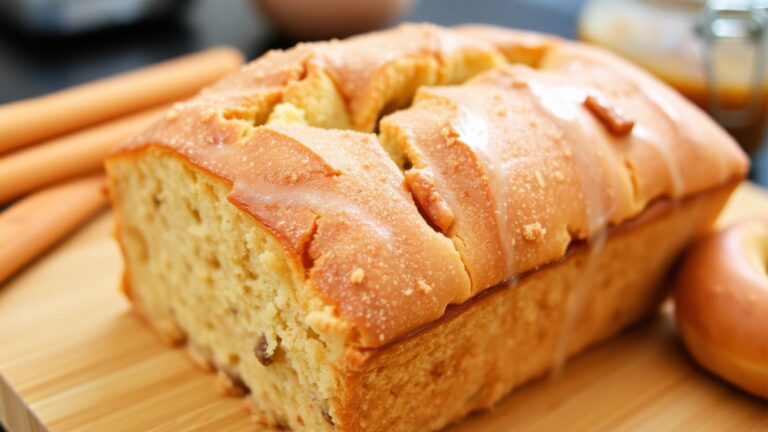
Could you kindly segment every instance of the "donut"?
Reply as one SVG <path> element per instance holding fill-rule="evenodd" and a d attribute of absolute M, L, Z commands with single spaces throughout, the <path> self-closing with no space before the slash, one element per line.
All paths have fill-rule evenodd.
<path fill-rule="evenodd" d="M 681 264 L 674 291 L 678 327 L 684 343 L 692 357 L 704 368 L 745 391 L 761 398 L 768 398 L 768 271 L 768 217 L 744 221 L 708 236 L 695 243 Z"/>

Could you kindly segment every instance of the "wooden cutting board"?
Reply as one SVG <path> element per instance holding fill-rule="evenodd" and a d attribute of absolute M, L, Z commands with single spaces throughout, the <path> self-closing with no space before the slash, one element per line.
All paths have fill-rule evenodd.
<path fill-rule="evenodd" d="M 215 389 L 213 376 L 199 371 L 180 349 L 167 348 L 130 311 L 129 305 L 117 289 L 122 266 L 116 245 L 110 235 L 112 224 L 111 213 L 102 214 L 54 250 L 0 288 L 0 421 L 12 431 L 166 431 L 189 430 L 223 431 L 258 430 L 239 399 L 221 396 Z M 735 431 L 768 430 L 768 404 L 747 396 L 704 373 L 690 362 L 676 337 L 668 306 L 659 315 L 571 361 L 560 375 L 529 384 L 505 399 L 491 412 L 476 415 L 449 429 L 453 432 L 525 430 L 731 430 Z M 768 195 L 747 183 L 736 192 L 720 222 L 725 223 L 755 213 L 768 214 Z"/>

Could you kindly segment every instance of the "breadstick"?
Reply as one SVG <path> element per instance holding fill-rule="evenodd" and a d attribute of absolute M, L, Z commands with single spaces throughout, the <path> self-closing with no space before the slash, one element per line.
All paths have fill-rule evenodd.
<path fill-rule="evenodd" d="M 148 126 L 166 110 L 166 106 L 145 111 L 91 127 L 77 132 L 0 156 L 0 203 L 7 201 L 39 187 L 82 174 L 92 173 L 101 169 L 104 156 L 116 145 Z"/>
<path fill-rule="evenodd" d="M 104 189 L 106 185 L 103 175 L 93 175 L 37 192 L 18 202 L 0 214 L 0 283 L 74 229 L 107 204 L 107 200 Z"/>
<path fill-rule="evenodd" d="M 141 109 L 189 97 L 201 88 L 240 66 L 244 57 L 233 48 L 219 47 L 161 63 L 141 69 L 85 84 L 44 96 L 7 104 L 0 107 L 0 153 Z"/>

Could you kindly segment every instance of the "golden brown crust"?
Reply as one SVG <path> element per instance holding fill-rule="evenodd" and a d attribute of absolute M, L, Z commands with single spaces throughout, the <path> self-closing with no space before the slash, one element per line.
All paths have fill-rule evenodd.
<path fill-rule="evenodd" d="M 610 336 L 654 310 L 667 291 L 662 281 L 670 264 L 689 241 L 715 218 L 735 184 L 728 184 L 680 201 L 662 200 L 653 204 L 642 215 L 611 230 L 602 247 L 594 245 L 578 248 L 561 261 L 528 273 L 514 283 L 503 285 L 473 298 L 468 306 L 456 305 L 447 317 L 387 346 L 365 351 L 366 359 L 360 371 L 346 377 L 343 405 L 334 412 L 338 431 L 391 431 L 438 430 L 476 410 L 487 409 L 511 390 L 556 368 L 563 355 L 571 355 Z M 574 298 L 582 299 L 580 308 L 570 309 Z"/>
<path fill-rule="evenodd" d="M 271 53 L 171 110 L 166 117 L 110 157 L 155 146 L 167 148 L 206 171 L 234 185 L 230 199 L 272 233 L 302 266 L 320 298 L 331 304 L 360 337 L 349 342 L 377 347 L 441 315 L 447 306 L 509 278 L 563 256 L 572 238 L 586 238 L 641 212 L 650 200 L 664 196 L 682 197 L 745 175 L 746 159 L 733 142 L 708 119 L 661 85 L 611 56 L 550 38 L 495 29 L 486 38 L 426 25 L 415 25 L 330 43 L 303 44 L 291 50 Z M 371 130 L 384 110 L 406 104 L 419 85 L 457 82 L 500 63 L 500 51 L 491 44 L 500 34 L 542 59 L 543 72 L 520 66 L 503 67 L 474 80 L 469 87 L 423 89 L 415 106 L 382 123 L 383 130 L 399 118 L 414 166 L 425 171 L 408 181 L 385 156 L 372 135 L 266 123 L 278 103 L 294 105 L 311 125 Z M 604 130 L 601 122 L 579 100 L 563 99 L 560 91 L 564 85 L 597 90 L 637 122 L 631 133 L 647 130 L 659 133 L 651 143 L 633 144 Z M 548 105 L 548 96 L 572 107 L 586 126 L 569 130 Z M 680 188 L 667 165 L 683 165 L 686 157 L 698 167 L 715 169 L 716 175 L 704 175 L 705 169 L 687 170 Z M 337 116 L 321 116 L 312 109 L 318 99 L 340 101 L 329 110 Z M 419 214 L 410 195 L 415 195 L 430 222 L 453 239 L 453 244 L 432 229 Z M 653 100 L 637 98 L 638 87 L 655 89 Z M 702 133 L 686 133 L 688 121 L 695 121 Z M 675 113 L 649 107 L 660 100 Z M 485 139 L 491 152 L 484 152 L 478 134 Z M 583 64 L 589 74 L 575 71 Z"/>
<path fill-rule="evenodd" d="M 272 164 L 262 169 L 254 167 L 235 179 L 230 199 L 278 236 L 295 233 L 288 243 L 299 246 L 295 254 L 306 255 L 311 263 L 307 269 L 309 282 L 336 307 L 343 317 L 353 323 L 360 333 L 364 345 L 377 345 L 401 334 L 402 330 L 441 316 L 447 304 L 464 301 L 469 295 L 468 280 L 459 257 L 448 240 L 434 232 L 420 216 L 404 185 L 403 175 L 389 159 L 372 136 L 348 131 L 322 130 L 292 125 L 272 129 L 265 127 L 257 129 L 247 147 L 249 161 L 269 160 Z M 320 168 L 308 169 L 302 164 L 315 157 L 323 161 L 326 174 L 309 177 L 306 172 L 321 172 Z M 286 156 L 294 153 L 292 146 L 297 146 L 295 159 L 285 161 Z M 428 292 L 418 289 L 423 283 L 433 288 Z"/>
<path fill-rule="evenodd" d="M 666 290 L 658 282 L 682 245 L 687 243 L 691 235 L 713 219 L 734 185 L 713 189 L 679 201 L 662 200 L 646 209 L 639 217 L 610 230 L 603 249 L 572 248 L 565 259 L 523 275 L 517 283 L 490 290 L 452 308 L 441 319 L 407 337 L 373 350 L 348 346 L 347 356 L 336 357 L 331 348 L 339 339 L 303 340 L 296 344 L 295 334 L 311 333 L 299 321 L 285 327 L 286 316 L 298 308 L 282 306 L 265 321 L 249 320 L 248 315 L 268 311 L 274 300 L 297 288 L 284 281 L 265 301 L 252 294 L 269 292 L 269 284 L 260 284 L 239 296 L 252 279 L 230 278 L 224 275 L 259 275 L 259 281 L 271 278 L 272 274 L 245 266 L 269 254 L 250 245 L 258 244 L 247 233 L 262 232 L 260 224 L 226 201 L 229 186 L 168 150 L 152 149 L 113 162 L 113 173 L 124 172 L 119 181 L 125 186 L 133 172 L 158 174 L 157 180 L 183 185 L 204 183 L 195 189 L 214 192 L 200 200 L 158 207 L 154 218 L 159 221 L 185 221 L 176 226 L 163 222 L 156 224 L 177 234 L 166 237 L 152 229 L 144 232 L 153 259 L 144 262 L 150 265 L 167 261 L 180 263 L 173 272 L 146 272 L 140 259 L 134 259 L 136 306 L 154 325 L 168 317 L 188 333 L 188 343 L 206 348 L 218 368 L 238 374 L 253 392 L 252 396 L 272 419 L 296 430 L 333 430 L 325 418 L 331 417 L 337 431 L 432 430 L 461 417 L 471 410 L 485 408 L 511 389 L 542 374 L 569 354 L 608 337 L 650 309 Z M 263 329 L 281 325 L 280 350 L 268 367 L 253 355 L 254 345 L 264 337 Z M 167 274 L 184 275 L 185 262 L 204 270 L 211 255 L 221 267 L 210 274 L 218 282 L 213 287 L 205 276 L 167 280 Z M 213 231 L 198 238 L 197 248 L 183 242 L 195 226 L 209 226 Z M 165 289 L 173 290 L 177 301 L 145 300 Z M 314 377 L 330 376 L 339 384 L 329 389 L 317 385 Z M 212 212 L 207 200 L 216 200 L 227 214 L 220 216 Z M 182 169 L 177 175 L 157 163 L 163 160 Z M 216 316 L 216 330 L 206 334 L 205 321 Z M 127 187 L 122 187 L 124 203 L 134 204 Z M 269 235 L 265 235 L 279 252 L 283 256 L 282 246 Z M 187 205 L 201 206 L 197 221 Z M 582 307 L 570 308 L 571 299 L 583 298 Z M 149 188 L 145 198 L 150 210 L 154 191 Z M 235 369 L 229 362 L 235 352 L 240 360 Z M 305 351 L 309 341 L 317 345 L 318 350 Z M 125 205 L 126 213 L 142 205 Z M 359 282 L 368 278 L 364 273 L 353 278 Z M 205 243 L 216 245 L 213 251 L 205 249 Z M 298 371 L 303 380 L 290 380 Z M 233 306 L 242 313 L 231 315 Z M 306 422 L 313 415 L 319 422 Z M 141 219 L 128 218 L 129 225 Z M 567 329 L 579 329 L 568 336 Z M 288 381 L 286 387 L 273 385 Z M 173 196 L 185 195 L 177 189 Z"/>
<path fill-rule="evenodd" d="M 532 66 L 537 66 L 542 58 L 551 47 L 562 42 L 560 38 L 551 35 L 528 31 L 512 29 L 480 24 L 467 24 L 453 27 L 456 32 L 466 37 L 487 42 L 499 49 L 510 63 L 520 63 Z"/>
<path fill-rule="evenodd" d="M 412 328 L 441 316 L 446 305 L 463 301 L 469 296 L 469 282 L 458 255 L 448 240 L 433 231 L 421 217 L 404 185 L 403 175 L 381 149 L 374 136 L 350 131 L 326 130 L 297 125 L 256 128 L 245 143 L 234 145 L 183 146 L 174 150 L 190 162 L 232 185 L 229 200 L 254 218 L 280 241 L 307 273 L 307 279 L 322 297 L 336 307 L 343 318 L 353 324 L 360 337 L 356 342 L 366 346 L 377 346 Z M 354 277 L 357 271 L 363 271 L 363 278 Z M 434 287 L 427 291 L 422 286 Z"/>
<path fill-rule="evenodd" d="M 705 128 L 714 128 L 698 109 L 649 79 L 628 65 L 616 65 L 602 53 L 584 55 L 573 46 L 553 48 L 539 71 L 517 64 L 481 74 L 463 86 L 421 87 L 413 107 L 382 119 L 381 129 L 388 140 L 398 140 L 413 167 L 435 178 L 436 194 L 445 197 L 454 220 L 448 234 L 454 241 L 472 278 L 474 293 L 562 256 L 571 241 L 592 237 L 611 224 L 617 224 L 640 213 L 650 201 L 662 197 L 678 198 L 700 192 L 706 183 L 710 187 L 745 176 L 748 162 L 733 140 L 718 129 L 708 136 L 692 137 L 680 123 L 686 118 L 699 119 Z M 703 171 L 687 169 L 692 158 Z M 700 172 L 712 173 L 705 184 Z"/>
<path fill-rule="evenodd" d="M 736 142 L 705 113 L 665 84 L 634 65 L 602 49 L 584 44 L 562 43 L 550 50 L 541 63 L 542 69 L 567 76 L 571 85 L 591 87 L 607 98 L 636 122 L 627 145 L 616 147 L 623 159 L 630 161 L 636 188 L 636 201 L 643 205 L 657 196 L 679 197 L 697 193 L 733 178 L 746 176 L 750 161 Z"/>
<path fill-rule="evenodd" d="M 561 132 L 554 123 L 545 117 L 524 88 L 480 85 L 470 87 L 434 88 L 422 89 L 413 108 L 395 114 L 383 120 L 381 128 L 385 133 L 402 134 L 406 151 L 414 168 L 430 171 L 436 180 L 438 189 L 447 200 L 456 218 L 452 230 L 448 233 L 461 253 L 473 282 L 474 293 L 563 255 L 572 238 L 570 229 L 579 229 L 586 225 L 586 199 L 582 198 L 578 175 L 579 166 L 564 153 Z M 606 190 L 605 181 L 593 190 Z M 603 164 L 610 169 L 614 164 Z"/>
<path fill-rule="evenodd" d="M 768 398 L 768 331 L 765 326 L 768 315 L 768 275 L 765 270 L 768 259 L 768 218 L 741 222 L 723 231 L 712 234 L 696 243 L 685 259 L 678 275 L 675 291 L 676 310 L 682 336 L 692 355 L 706 368 L 730 382 L 757 396 Z"/>
<path fill-rule="evenodd" d="M 453 63 L 468 55 L 479 54 L 487 57 L 485 68 L 499 65 L 504 61 L 493 45 L 480 40 L 464 37 L 457 33 L 429 24 L 406 24 L 393 31 L 366 34 L 323 45 L 313 63 L 318 64 L 332 76 L 343 96 L 347 100 L 353 124 L 360 130 L 371 130 L 382 110 L 390 110 L 407 105 L 413 92 L 418 86 L 433 84 L 448 84 L 465 80 L 468 76 L 453 69 Z M 409 92 L 400 95 L 389 93 L 400 84 L 392 74 L 412 74 Z"/>

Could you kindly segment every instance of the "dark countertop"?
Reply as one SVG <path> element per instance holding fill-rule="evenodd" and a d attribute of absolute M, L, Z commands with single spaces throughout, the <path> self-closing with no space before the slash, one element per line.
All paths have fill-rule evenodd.
<path fill-rule="evenodd" d="M 274 32 L 247 0 L 191 0 L 174 17 L 159 19 L 136 25 L 67 38 L 38 38 L 26 36 L 14 31 L 6 23 L 0 25 L 0 103 L 36 96 L 105 76 L 129 70 L 166 59 L 212 46 L 225 44 L 237 47 L 251 60 L 271 48 L 291 46 L 296 42 Z M 489 23 L 553 33 L 572 39 L 576 36 L 577 18 L 583 0 L 483 0 L 469 3 L 464 0 L 422 0 L 401 20 L 406 21 L 428 21 L 446 25 L 471 22 Z M 752 179 L 768 186 L 768 145 L 763 145 L 762 150 L 753 155 Z"/>

